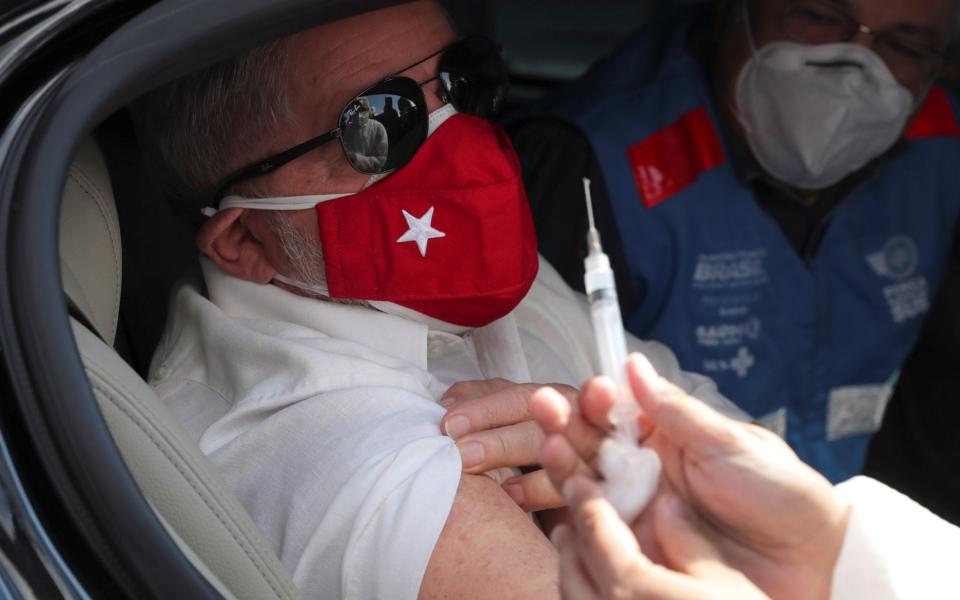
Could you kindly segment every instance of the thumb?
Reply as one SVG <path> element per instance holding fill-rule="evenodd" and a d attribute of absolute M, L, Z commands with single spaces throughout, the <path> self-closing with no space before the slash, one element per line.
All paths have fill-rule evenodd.
<path fill-rule="evenodd" d="M 603 589 L 609 589 L 628 574 L 637 565 L 650 566 L 649 560 L 641 554 L 639 543 L 627 524 L 623 522 L 616 510 L 603 496 L 600 487 L 594 482 L 582 476 L 573 476 L 564 483 L 563 492 L 572 513 L 574 530 L 580 557 L 596 583 Z"/>
<path fill-rule="evenodd" d="M 718 413 L 701 401 L 690 396 L 681 389 L 658 375 L 648 360 L 642 354 L 636 353 L 628 357 L 627 372 L 634 397 L 655 428 L 665 435 L 680 448 L 695 445 L 693 449 L 700 451 L 722 450 L 732 438 L 730 434 L 733 421 Z"/>

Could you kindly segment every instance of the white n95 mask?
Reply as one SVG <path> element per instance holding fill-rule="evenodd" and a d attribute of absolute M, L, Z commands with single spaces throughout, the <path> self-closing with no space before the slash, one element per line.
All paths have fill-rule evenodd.
<path fill-rule="evenodd" d="M 910 92 L 898 83 L 881 58 L 871 50 L 858 44 L 844 43 L 817 45 L 777 42 L 754 51 L 753 56 L 740 74 L 736 91 L 737 112 L 756 160 L 773 177 L 798 189 L 817 190 L 831 186 L 862 167 L 892 147 L 901 135 L 914 108 L 914 100 Z"/>

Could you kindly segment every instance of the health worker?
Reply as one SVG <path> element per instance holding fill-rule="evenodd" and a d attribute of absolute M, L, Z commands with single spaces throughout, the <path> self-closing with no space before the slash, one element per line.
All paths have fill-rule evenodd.
<path fill-rule="evenodd" d="M 554 98 L 511 122 L 511 135 L 520 155 L 542 252 L 573 287 L 581 283 L 587 215 L 583 207 L 581 177 L 592 179 L 597 222 L 616 271 L 625 324 L 633 334 L 663 342 L 676 353 L 684 369 L 709 375 L 750 417 L 784 437 L 802 459 L 837 483 L 860 472 L 871 435 L 878 429 L 902 363 L 913 346 L 947 266 L 960 210 L 960 132 L 957 97 L 938 83 L 947 68 L 946 51 L 956 32 L 957 0 L 720 0 L 692 7 L 663 9 L 619 50 L 576 83 L 571 94 Z"/>

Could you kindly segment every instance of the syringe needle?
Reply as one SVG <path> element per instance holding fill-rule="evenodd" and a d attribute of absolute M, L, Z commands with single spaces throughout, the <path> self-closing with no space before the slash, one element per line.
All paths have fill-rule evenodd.
<path fill-rule="evenodd" d="M 586 205 L 588 217 L 589 228 L 587 233 L 588 251 L 590 255 L 597 255 L 602 254 L 602 249 L 599 232 L 596 228 L 592 204 L 591 184 L 591 180 L 587 177 L 583 178 Z"/>
<path fill-rule="evenodd" d="M 591 182 L 589 178 L 584 177 L 583 179 L 585 194 L 585 198 L 587 210 L 589 226 L 591 230 L 595 229 L 595 223 L 593 209 L 592 205 Z"/>

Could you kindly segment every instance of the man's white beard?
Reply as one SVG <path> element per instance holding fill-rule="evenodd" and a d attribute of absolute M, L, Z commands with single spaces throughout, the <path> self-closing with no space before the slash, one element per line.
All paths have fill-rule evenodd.
<path fill-rule="evenodd" d="M 320 241 L 311 237 L 300 230 L 285 211 L 274 211 L 271 224 L 283 251 L 289 261 L 293 271 L 290 277 L 310 286 L 326 288 L 326 281 L 322 245 Z M 344 304 L 370 306 L 366 301 L 332 299 L 327 295 L 313 294 L 323 299 Z"/>
<path fill-rule="evenodd" d="M 291 218 L 284 211 L 274 211 L 272 225 L 282 249 L 289 261 L 294 271 L 290 276 L 305 283 L 313 285 L 326 285 L 325 273 L 322 265 L 324 264 L 322 245 L 319 240 L 315 240 L 298 229 Z"/>

